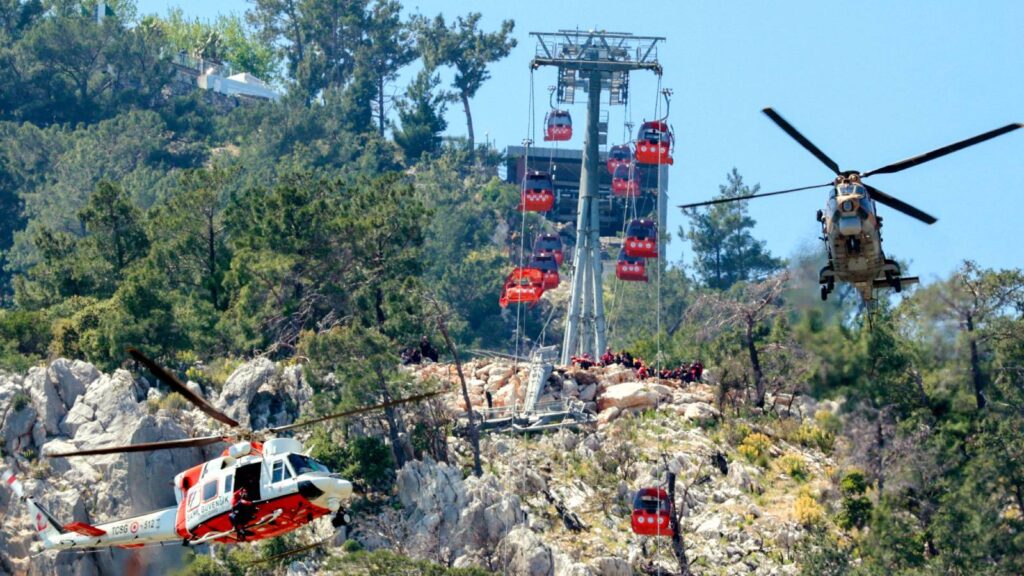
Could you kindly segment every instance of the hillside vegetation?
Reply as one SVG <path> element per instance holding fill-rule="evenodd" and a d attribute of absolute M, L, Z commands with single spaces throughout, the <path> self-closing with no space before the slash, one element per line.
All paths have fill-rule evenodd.
<path fill-rule="evenodd" d="M 301 365 L 313 395 L 300 411 L 308 416 L 403 394 L 421 385 L 400 366 L 400 350 L 447 328 L 458 351 L 482 348 L 508 353 L 561 339 L 562 296 L 557 291 L 535 308 L 500 310 L 496 298 L 525 229 L 526 237 L 554 228 L 538 217 L 515 212 L 519 192 L 496 177 L 500 154 L 473 141 L 471 100 L 489 78 L 488 65 L 508 55 L 515 42 L 511 20 L 494 30 L 481 29 L 478 13 L 455 18 L 404 16 L 397 0 L 349 2 L 253 0 L 246 15 L 203 24 L 178 11 L 165 16 L 140 16 L 130 0 L 118 1 L 100 25 L 88 12 L 92 2 L 0 0 L 0 366 L 9 377 L 64 358 L 86 361 L 108 373 L 123 364 L 125 346 L 136 346 L 216 394 L 238 365 L 258 356 L 285 366 Z M 698 426 L 663 408 L 612 420 L 585 454 L 586 436 L 484 441 L 485 469 L 496 482 L 511 482 L 510 463 L 551 470 L 542 481 L 565 490 L 590 530 L 584 538 L 561 531 L 552 516 L 529 526 L 582 562 L 592 551 L 625 557 L 638 569 L 646 561 L 625 538 L 623 494 L 651 480 L 662 458 L 719 452 L 760 476 L 758 487 L 726 487 L 726 477 L 699 484 L 687 527 L 693 573 L 716 574 L 749 558 L 809 574 L 1018 574 L 1024 565 L 1024 270 L 990 270 L 980 263 L 963 262 L 953 274 L 865 311 L 852 291 L 839 290 L 824 304 L 809 283 L 822 261 L 816 253 L 780 260 L 753 236 L 754 222 L 737 202 L 691 217 L 681 235 L 692 241 L 695 267 L 668 262 L 657 283 L 606 287 L 610 344 L 665 367 L 700 359 L 708 368 L 708 401 L 718 416 Z M 364 428 L 370 440 L 341 447 L 342 425 L 311 438 L 325 458 L 360 476 L 368 502 L 397 497 L 392 481 L 429 457 L 463 474 L 470 469 L 466 446 L 448 438 L 449 425 L 407 416 Z M 171 57 L 182 52 L 266 76 L 284 94 L 278 102 L 244 102 L 185 87 Z M 444 139 L 444 112 L 455 101 L 466 114 L 467 139 Z M 722 195 L 741 195 L 755 189 L 736 170 L 725 176 Z M 609 435 L 626 437 L 629 452 L 600 455 Z M 401 567 L 406 559 L 362 551 L 364 562 Z M 27 408 L 30 397 L 12 392 L 4 415 Z M 775 521 L 799 526 L 799 539 L 778 536 Z M 421 444 L 410 454 L 394 448 L 405 433 Z M 697 460 L 686 461 L 687 483 L 704 477 Z M 193 573 L 213 573 L 225 565 L 199 560 Z M 5 458 L 37 466 L 38 454 L 5 454 Z M 734 535 L 715 536 L 713 515 Z M 395 86 L 404 71 L 416 71 L 408 86 Z M 547 509 L 522 493 L 525 508 Z"/>

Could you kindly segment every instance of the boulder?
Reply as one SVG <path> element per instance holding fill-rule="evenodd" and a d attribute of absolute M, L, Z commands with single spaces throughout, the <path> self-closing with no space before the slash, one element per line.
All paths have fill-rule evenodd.
<path fill-rule="evenodd" d="M 657 406 L 659 398 L 658 394 L 650 390 L 641 382 L 631 382 L 609 386 L 605 389 L 598 400 L 598 407 L 601 412 L 613 407 L 621 410 L 630 409 L 645 409 Z"/>
<path fill-rule="evenodd" d="M 751 493 L 761 493 L 763 489 L 758 480 L 761 474 L 760 470 L 742 462 L 736 461 L 731 463 L 730 462 L 728 474 L 726 480 L 729 485 L 740 490 Z"/>
<path fill-rule="evenodd" d="M 602 411 L 598 414 L 597 423 L 600 425 L 604 425 L 612 421 L 621 415 L 622 411 L 619 407 L 611 407 L 606 410 Z"/>
<path fill-rule="evenodd" d="M 696 533 L 707 538 L 716 538 L 721 535 L 723 528 L 723 522 L 721 517 L 717 515 L 712 515 L 701 523 L 696 529 Z"/>
<path fill-rule="evenodd" d="M 586 402 L 590 402 L 594 400 L 597 394 L 598 389 L 597 384 L 592 383 L 578 388 L 579 390 L 579 397 L 581 401 Z"/>
<path fill-rule="evenodd" d="M 592 562 L 596 576 L 633 576 L 633 571 L 631 565 L 624 559 L 616 557 L 599 557 Z"/>
<path fill-rule="evenodd" d="M 708 423 L 717 419 L 720 415 L 719 411 L 709 404 L 701 402 L 685 404 L 676 407 L 676 411 L 682 415 L 690 422 L 699 423 Z"/>
<path fill-rule="evenodd" d="M 496 554 L 499 563 L 507 574 L 513 574 L 523 576 L 554 576 L 554 560 L 551 549 L 543 542 L 539 536 L 524 526 L 520 526 L 512 530 L 501 542 L 496 550 Z"/>

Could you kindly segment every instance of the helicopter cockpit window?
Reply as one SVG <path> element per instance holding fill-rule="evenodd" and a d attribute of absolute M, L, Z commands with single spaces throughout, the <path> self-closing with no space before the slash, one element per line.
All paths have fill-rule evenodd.
<path fill-rule="evenodd" d="M 284 460 L 277 460 L 272 464 L 271 482 L 276 483 L 285 480 L 290 479 L 292 476 L 291 470 L 286 466 Z"/>
<path fill-rule="evenodd" d="M 839 195 L 844 195 L 842 196 L 850 195 L 865 196 L 865 187 L 860 184 L 848 183 L 846 184 L 841 184 L 837 185 L 836 189 Z"/>
<path fill-rule="evenodd" d="M 309 457 L 296 454 L 288 454 L 288 460 L 297 475 L 313 472 L 320 472 L 329 473 L 330 471 L 325 465 Z"/>

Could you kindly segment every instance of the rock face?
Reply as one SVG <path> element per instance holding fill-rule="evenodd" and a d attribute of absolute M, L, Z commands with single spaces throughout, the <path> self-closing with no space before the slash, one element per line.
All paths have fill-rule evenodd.
<path fill-rule="evenodd" d="M 554 576 L 554 560 L 551 549 L 543 543 L 539 536 L 523 525 L 509 532 L 497 548 L 496 554 L 502 567 L 507 573 L 525 576 Z"/>
<path fill-rule="evenodd" d="M 398 497 L 402 505 L 402 513 L 382 519 L 387 525 L 383 529 L 401 539 L 400 548 L 420 557 L 453 559 L 459 566 L 483 566 L 483 560 L 499 547 L 517 527 L 525 524 L 526 516 L 518 496 L 505 491 L 494 476 L 473 477 L 463 480 L 459 469 L 428 460 L 422 461 L 411 461 L 399 471 L 397 479 Z M 368 547 L 393 546 L 395 543 L 364 538 L 364 542 Z M 382 532 L 380 527 L 362 532 L 371 534 Z M 512 543 L 509 550 L 519 550 Z"/>

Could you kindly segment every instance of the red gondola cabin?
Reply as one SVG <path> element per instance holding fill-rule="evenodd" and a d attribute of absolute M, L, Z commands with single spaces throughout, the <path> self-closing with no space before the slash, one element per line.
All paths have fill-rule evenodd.
<path fill-rule="evenodd" d="M 543 271 L 532 268 L 517 268 L 510 273 L 505 282 L 499 301 L 501 307 L 506 307 L 511 303 L 533 303 L 539 300 L 544 291 L 543 284 Z"/>
<path fill-rule="evenodd" d="M 554 205 L 553 179 L 549 173 L 540 171 L 534 171 L 526 174 L 523 184 L 520 203 L 517 209 L 521 211 L 542 212 L 550 211 Z"/>
<path fill-rule="evenodd" d="M 641 191 L 639 178 L 634 166 L 627 164 L 617 166 L 614 171 L 612 176 L 611 189 L 614 196 L 623 198 L 638 197 Z"/>
<path fill-rule="evenodd" d="M 671 524 L 672 505 L 665 490 L 658 488 L 644 488 L 637 492 L 634 499 L 631 520 L 631 526 L 634 533 L 645 536 L 660 536 L 669 537 L 673 536 Z"/>
<path fill-rule="evenodd" d="M 534 254 L 528 267 L 542 271 L 542 289 L 547 290 L 556 288 L 559 284 L 560 280 L 558 265 L 553 255 L 548 254 L 544 255 Z"/>
<path fill-rule="evenodd" d="M 549 255 L 553 256 L 557 264 L 561 266 L 564 259 L 563 246 L 559 235 L 551 233 L 543 233 L 538 235 L 534 242 L 533 251 L 533 255 Z"/>
<path fill-rule="evenodd" d="M 624 250 L 620 250 L 618 257 L 616 269 L 616 277 L 621 280 L 625 281 L 642 282 L 647 282 L 648 278 L 646 274 L 645 261 L 643 258 L 633 257 L 628 256 Z"/>
<path fill-rule="evenodd" d="M 566 110 L 551 110 L 547 115 L 545 122 L 546 122 L 545 141 L 567 141 L 571 139 L 572 135 L 572 121 L 570 113 Z"/>
<path fill-rule="evenodd" d="M 631 220 L 627 228 L 623 248 L 628 257 L 651 258 L 656 258 L 658 255 L 658 242 L 656 225 L 653 220 L 643 219 Z"/>
<path fill-rule="evenodd" d="M 609 151 L 607 159 L 607 168 L 609 173 L 614 175 L 616 167 L 622 165 L 629 165 L 633 160 L 633 152 L 630 145 L 614 145 Z"/>
<path fill-rule="evenodd" d="M 636 162 L 643 164 L 674 164 L 671 155 L 671 151 L 674 140 L 673 132 L 665 121 L 651 121 L 642 123 L 638 135 L 635 152 Z"/>

